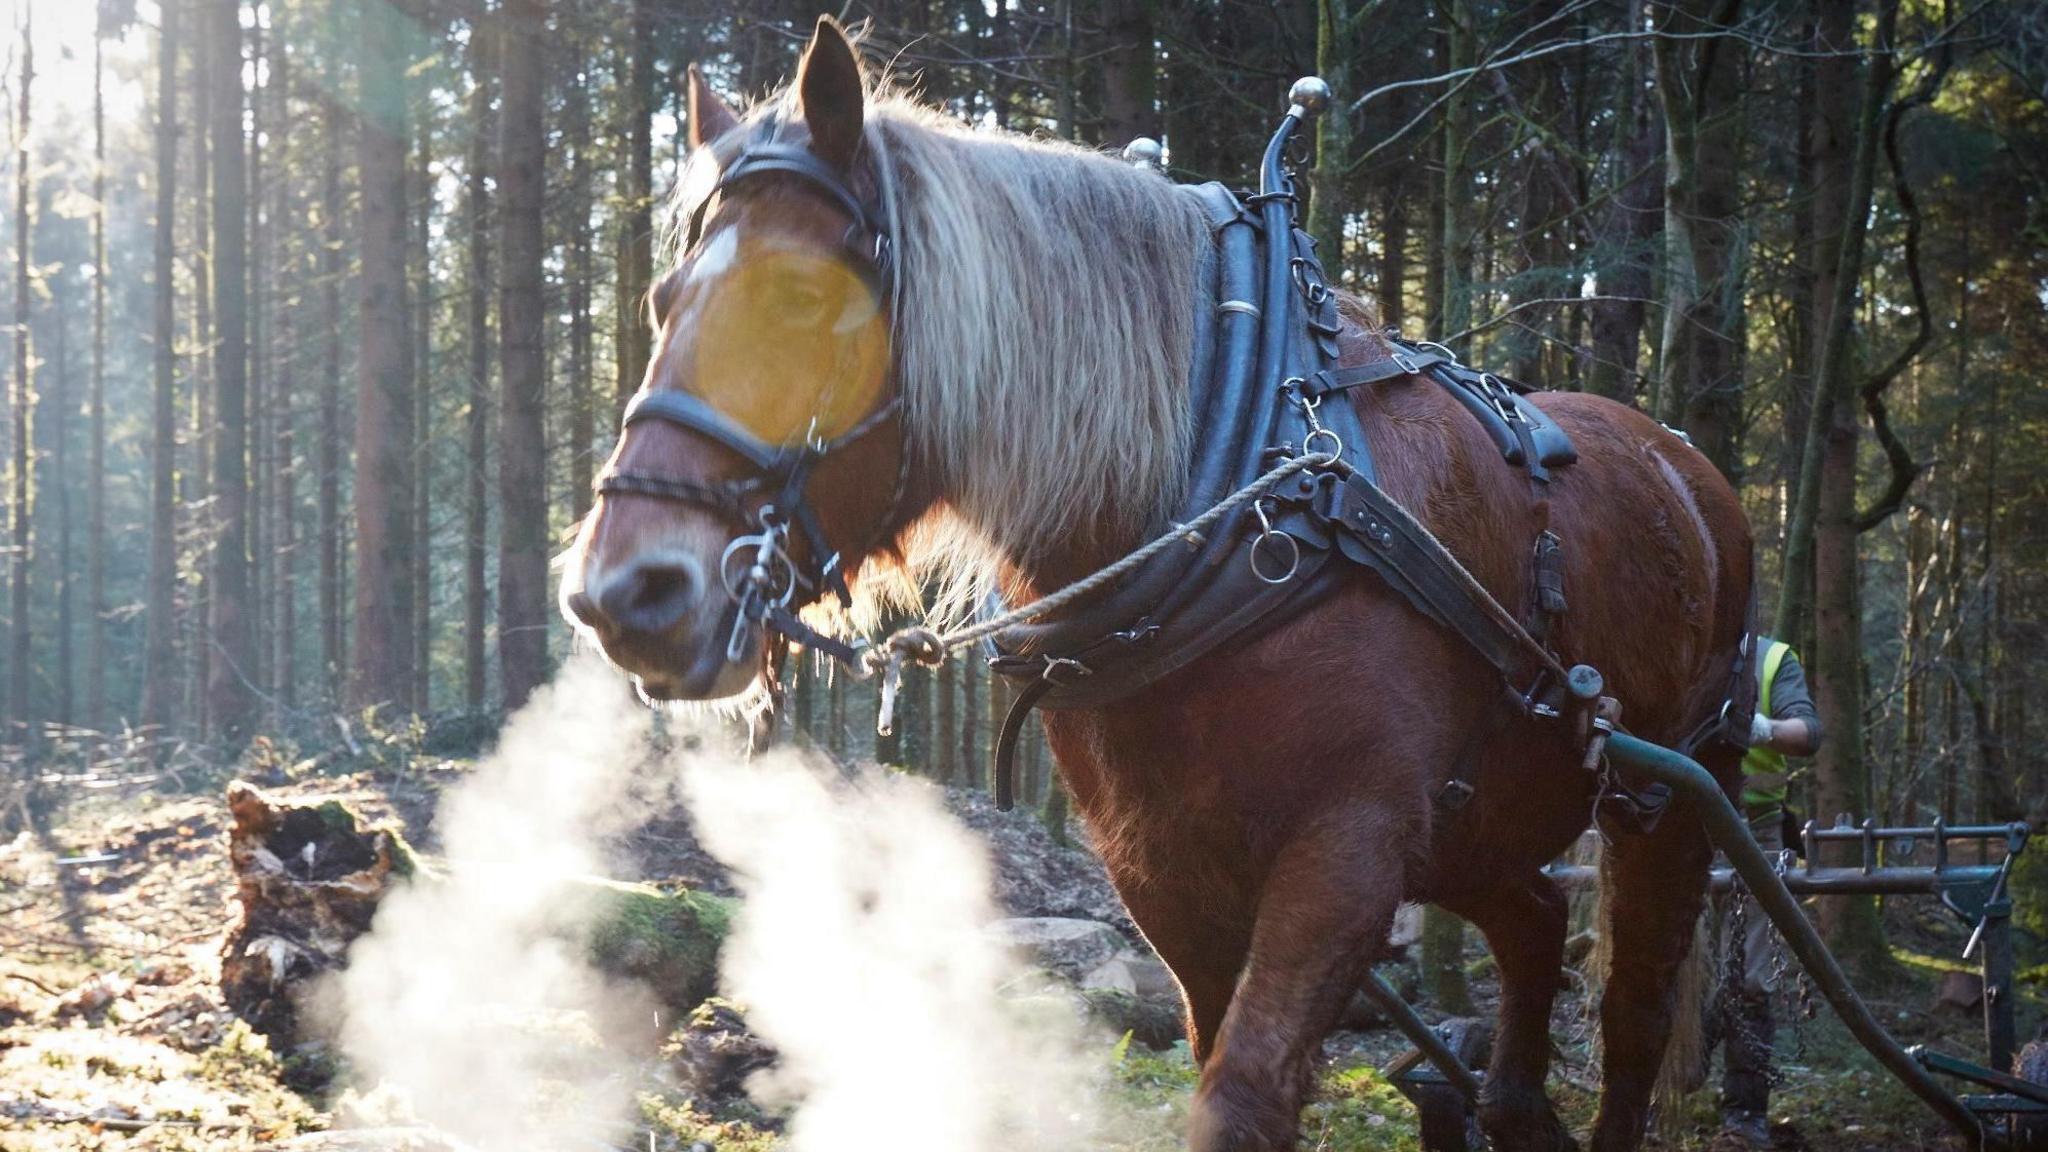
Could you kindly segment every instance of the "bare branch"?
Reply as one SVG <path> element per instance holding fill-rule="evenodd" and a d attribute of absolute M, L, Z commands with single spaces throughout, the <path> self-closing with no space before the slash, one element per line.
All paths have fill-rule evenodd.
<path fill-rule="evenodd" d="M 1910 110 L 1933 102 L 1949 69 L 1951 58 L 1945 51 L 1916 92 L 1894 103 L 1888 112 L 1883 141 L 1896 198 L 1906 219 L 1904 259 L 1917 317 L 1916 333 L 1892 359 L 1866 379 L 1859 391 L 1863 406 L 1886 457 L 1890 476 L 1885 490 L 1870 507 L 1857 513 L 1854 523 L 1857 533 L 1865 532 L 1883 523 L 1901 507 L 1923 468 L 1891 426 L 1885 392 L 1924 350 L 1933 338 L 1933 323 L 1920 262 L 1921 212 L 1903 167 L 1898 142 L 1898 127 Z"/>

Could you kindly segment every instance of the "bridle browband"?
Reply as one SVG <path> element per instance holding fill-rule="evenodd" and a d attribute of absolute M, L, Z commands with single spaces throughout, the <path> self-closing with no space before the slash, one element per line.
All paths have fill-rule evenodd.
<path fill-rule="evenodd" d="M 730 663 L 744 659 L 748 629 L 755 623 L 847 662 L 856 661 L 858 649 L 803 625 L 791 607 L 800 588 L 813 597 L 829 590 L 845 605 L 850 603 L 841 550 L 832 548 L 805 491 L 818 462 L 865 437 L 901 412 L 901 395 L 895 395 L 842 435 L 824 441 L 807 434 L 798 444 L 769 444 L 695 394 L 686 391 L 643 389 L 629 402 L 622 416 L 621 433 L 642 421 L 657 420 L 709 439 L 744 460 L 750 474 L 730 480 L 705 483 L 610 469 L 595 486 L 601 495 L 642 495 L 692 505 L 753 531 L 733 538 L 721 555 L 719 580 L 738 609 L 725 652 Z M 710 202 L 746 181 L 770 177 L 793 180 L 822 195 L 852 219 L 844 240 L 847 262 L 869 282 L 894 324 L 898 271 L 889 223 L 894 217 L 892 186 L 885 172 L 878 172 L 879 209 L 871 209 L 841 174 L 804 144 L 780 140 L 785 115 L 779 110 L 761 119 L 690 214 L 682 250 L 687 255 L 698 247 Z M 910 453 L 904 444 L 889 505 L 867 540 L 851 555 L 861 557 L 878 546 L 895 521 L 907 489 Z M 792 530 L 803 540 L 806 555 L 800 560 L 786 547 Z"/>

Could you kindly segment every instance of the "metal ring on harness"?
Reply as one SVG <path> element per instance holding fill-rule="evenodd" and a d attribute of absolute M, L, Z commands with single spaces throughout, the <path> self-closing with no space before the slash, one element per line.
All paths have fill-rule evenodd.
<path fill-rule="evenodd" d="M 1299 569 L 1301 557 L 1299 545 L 1291 535 L 1273 528 L 1264 507 L 1263 500 L 1253 501 L 1253 509 L 1262 529 L 1261 534 L 1252 541 L 1247 558 L 1254 576 L 1263 582 L 1272 585 L 1284 584 L 1292 579 Z M 1261 550 L 1269 540 L 1277 539 L 1287 546 L 1286 570 L 1277 576 L 1270 576 L 1260 563 Z"/>
<path fill-rule="evenodd" d="M 786 529 L 771 504 L 759 511 L 762 532 L 738 537 L 729 542 L 721 555 L 720 566 L 721 583 L 734 602 L 744 604 L 752 597 L 760 597 L 761 608 L 771 605 L 787 606 L 793 598 L 798 584 L 798 575 L 793 563 L 779 544 Z M 750 547 L 753 551 L 743 567 L 733 564 Z"/>
<path fill-rule="evenodd" d="M 1302 456 L 1313 456 L 1319 454 L 1314 446 L 1319 438 L 1327 438 L 1331 446 L 1325 454 L 1333 458 L 1341 458 L 1344 451 L 1344 444 L 1340 436 L 1333 429 L 1319 426 L 1310 431 L 1303 439 L 1301 450 Z"/>

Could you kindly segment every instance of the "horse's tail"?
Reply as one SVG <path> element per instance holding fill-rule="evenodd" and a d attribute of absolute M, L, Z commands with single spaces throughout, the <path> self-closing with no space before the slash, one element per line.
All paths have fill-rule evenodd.
<path fill-rule="evenodd" d="M 1703 907 L 1695 925 L 1691 947 L 1677 974 L 1673 1018 L 1659 1074 L 1653 1093 L 1653 1108 L 1661 1126 L 1668 1128 L 1679 1119 L 1682 1100 L 1706 1084 L 1708 1056 L 1705 1041 L 1705 1021 L 1713 961 L 1709 908 Z"/>
<path fill-rule="evenodd" d="M 1703 907 L 1695 926 L 1692 944 L 1676 975 L 1672 1021 L 1653 1096 L 1653 1107 L 1661 1128 L 1678 1120 L 1683 1099 L 1706 1084 L 1708 1060 L 1705 1031 L 1707 1000 L 1713 965 L 1710 907 Z M 1598 908 L 1593 945 L 1585 960 L 1587 1010 L 1591 1013 L 1599 1001 L 1611 969 L 1612 951 L 1610 924 L 1613 885 L 1607 881 L 1607 854 L 1602 850 L 1599 861 Z"/>

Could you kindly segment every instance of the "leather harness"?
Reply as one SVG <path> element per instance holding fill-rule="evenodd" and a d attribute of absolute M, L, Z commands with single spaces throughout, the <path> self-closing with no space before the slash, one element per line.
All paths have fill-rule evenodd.
<path fill-rule="evenodd" d="M 1216 182 L 1186 188 L 1206 213 L 1212 236 L 1202 261 L 1190 397 L 1194 449 L 1191 479 L 1173 525 L 1193 524 L 1283 461 L 1310 461 L 1200 533 L 1191 530 L 1072 612 L 1004 627 L 985 646 L 991 668 L 1025 683 L 1000 731 L 994 785 L 1000 808 L 1015 802 L 1014 743 L 1033 708 L 1098 708 L 1129 695 L 1264 625 L 1270 626 L 1316 603 L 1339 585 L 1351 565 L 1369 569 L 1420 613 L 1454 633 L 1498 672 L 1504 687 L 1501 721 L 1530 714 L 1569 722 L 1591 766 L 1611 724 L 1598 673 L 1582 665 L 1566 671 L 1545 643 L 1551 621 L 1565 610 L 1557 536 L 1548 531 L 1544 487 L 1577 456 L 1568 436 L 1510 380 L 1464 366 L 1445 348 L 1384 337 L 1390 356 L 1357 366 L 1337 364 L 1342 318 L 1311 238 L 1297 224 L 1298 190 L 1286 153 L 1295 129 L 1313 114 L 1297 99 L 1265 150 L 1258 192 L 1238 195 Z M 624 411 L 624 426 L 656 419 L 707 437 L 745 460 L 749 474 L 714 486 L 616 470 L 600 479 L 598 492 L 647 495 L 699 506 L 747 529 L 727 546 L 720 574 L 733 605 L 728 660 L 743 660 L 749 628 L 757 624 L 866 673 L 877 668 L 876 651 L 816 633 L 791 610 L 797 593 L 847 595 L 840 556 L 809 506 L 805 487 L 818 461 L 878 429 L 901 411 L 896 397 L 837 440 L 768 445 L 703 400 L 683 390 L 642 390 Z M 1528 606 L 1520 618 L 1503 608 L 1413 516 L 1379 487 L 1363 428 L 1345 392 L 1411 374 L 1436 381 L 1480 421 L 1508 463 L 1526 470 L 1538 514 Z M 895 312 L 900 277 L 889 232 L 897 216 L 887 163 L 874 164 L 879 204 L 873 208 L 804 144 L 782 140 L 784 117 L 763 117 L 726 156 L 713 195 L 765 176 L 795 180 L 848 212 L 847 254 Z M 887 513 L 852 556 L 866 555 L 895 521 L 908 483 L 906 449 Z M 1638 816 L 1661 808 L 1603 778 L 1603 794 Z M 1454 778 L 1437 798 L 1453 809 L 1471 797 L 1471 786 Z M 700 236 L 709 194 L 690 214 L 687 251 Z M 943 658 L 926 632 L 918 659 Z M 792 529 L 806 542 L 800 559 L 786 546 Z"/>
<path fill-rule="evenodd" d="M 1370 569 L 1417 610 L 1456 634 L 1501 674 L 1512 714 L 1563 708 L 1556 662 L 1532 660 L 1526 641 L 1546 635 L 1551 617 L 1564 611 L 1557 537 L 1538 526 L 1533 601 L 1525 619 L 1502 618 L 1497 602 L 1476 600 L 1455 557 L 1379 486 L 1364 432 L 1346 392 L 1398 377 L 1422 374 L 1444 388 L 1482 423 L 1508 463 L 1524 468 L 1539 497 L 1552 472 L 1577 458 L 1569 438 L 1517 385 L 1461 365 L 1447 349 L 1384 338 L 1391 355 L 1366 364 L 1338 365 L 1341 316 L 1310 236 L 1296 225 L 1297 188 L 1284 153 L 1297 119 L 1292 111 L 1267 149 L 1258 193 L 1239 196 L 1216 182 L 1185 189 L 1203 206 L 1213 236 L 1201 270 L 1206 298 L 1198 302 L 1191 403 L 1194 473 L 1173 523 L 1185 524 L 1284 457 L 1335 450 L 1334 467 L 1303 470 L 1203 537 L 1194 534 L 1076 612 L 1003 630 L 987 646 L 991 668 L 1022 683 L 999 736 L 993 783 L 999 808 L 1015 801 L 1014 745 L 1032 708 L 1098 708 L 1138 691 L 1261 626 L 1272 626 L 1334 592 L 1354 565 Z"/>

